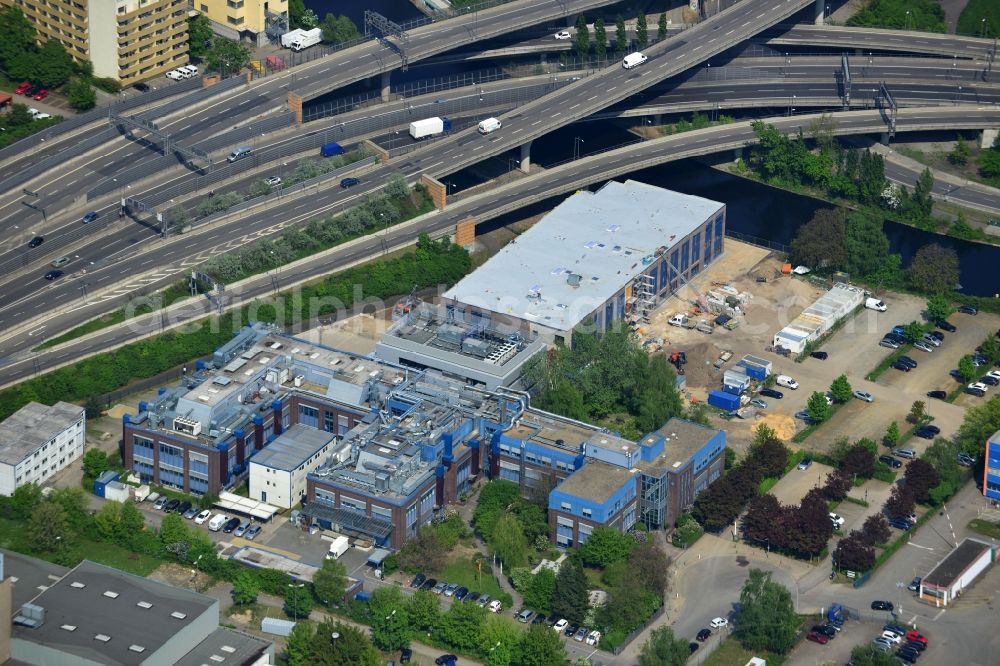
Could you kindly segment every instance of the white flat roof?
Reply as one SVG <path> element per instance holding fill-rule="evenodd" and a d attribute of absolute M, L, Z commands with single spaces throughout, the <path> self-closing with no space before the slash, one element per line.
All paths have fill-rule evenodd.
<path fill-rule="evenodd" d="M 569 331 L 631 281 L 646 268 L 659 248 L 671 248 L 723 208 L 721 203 L 630 180 L 623 183 L 610 181 L 596 193 L 581 191 L 569 197 L 530 229 L 513 241 L 482 266 L 445 293 L 444 298 L 500 314 L 517 317 L 556 330 Z M 571 275 L 579 275 L 578 286 L 570 284 Z"/>

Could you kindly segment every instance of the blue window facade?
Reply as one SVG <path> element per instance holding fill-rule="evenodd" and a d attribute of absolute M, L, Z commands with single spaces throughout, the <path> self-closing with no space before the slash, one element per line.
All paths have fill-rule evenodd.
<path fill-rule="evenodd" d="M 304 405 L 299 405 L 299 423 L 314 428 L 319 428 L 319 411 L 315 408 Z"/>
<path fill-rule="evenodd" d="M 986 445 L 986 476 L 984 488 L 984 495 L 993 500 L 1000 500 L 1000 437 L 996 438 L 991 438 Z"/>
<path fill-rule="evenodd" d="M 662 289 L 666 289 L 668 286 L 668 272 L 667 261 L 665 260 L 661 260 L 660 267 L 660 271 L 659 283 Z"/>
<path fill-rule="evenodd" d="M 161 468 L 165 467 L 183 471 L 183 449 L 161 442 L 159 446 L 159 464 Z"/>
<path fill-rule="evenodd" d="M 688 269 L 690 262 L 690 240 L 685 240 L 681 248 L 681 265 L 680 267 L 681 273 L 686 273 Z"/>
<path fill-rule="evenodd" d="M 693 263 L 697 264 L 701 255 L 701 237 L 700 233 L 696 233 L 698 234 L 693 235 L 691 240 L 692 246 L 691 252 L 693 261 Z"/>
<path fill-rule="evenodd" d="M 704 255 L 703 260 L 706 265 L 711 261 L 712 255 L 712 235 L 713 227 L 711 223 L 710 223 L 705 226 L 704 233 L 705 242 L 704 247 Z"/>
<path fill-rule="evenodd" d="M 151 465 L 154 458 L 154 446 L 152 440 L 148 438 L 137 435 L 133 437 L 133 455 L 134 459 L 143 461 Z"/>
<path fill-rule="evenodd" d="M 724 218 L 721 213 L 715 220 L 714 241 L 714 255 L 717 256 L 722 253 L 723 246 L 724 226 Z"/>
<path fill-rule="evenodd" d="M 334 430 L 334 414 L 330 412 L 324 412 L 324 431 L 332 433 Z"/>

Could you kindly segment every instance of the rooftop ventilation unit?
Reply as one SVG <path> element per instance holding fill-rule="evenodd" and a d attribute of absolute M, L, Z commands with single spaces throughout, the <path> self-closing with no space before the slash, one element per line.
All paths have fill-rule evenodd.
<path fill-rule="evenodd" d="M 112 638 L 108 635 L 99 633 L 94 636 L 94 639 L 105 643 L 109 642 Z"/>
<path fill-rule="evenodd" d="M 174 418 L 173 427 L 174 430 L 181 433 L 187 434 L 193 437 L 197 437 L 201 432 L 202 427 L 200 421 L 178 416 Z"/>
<path fill-rule="evenodd" d="M 70 586 L 74 588 L 81 589 L 86 587 L 86 584 L 81 582 L 75 581 L 70 584 Z"/>
<path fill-rule="evenodd" d="M 60 628 L 66 631 L 72 632 L 76 630 L 77 628 L 78 627 L 74 625 L 64 624 L 60 626 Z"/>
<path fill-rule="evenodd" d="M 113 599 L 116 599 L 119 595 L 119 593 L 112 591 L 108 590 L 103 593 L 103 596 Z"/>
<path fill-rule="evenodd" d="M 186 618 L 186 614 L 182 612 L 176 611 L 175 611 L 170 614 L 170 616 L 176 619 L 182 620 Z"/>
<path fill-rule="evenodd" d="M 137 653 L 141 653 L 145 651 L 146 649 L 145 647 L 135 644 L 131 645 L 130 644 L 129 650 Z"/>
<path fill-rule="evenodd" d="M 149 609 L 152 608 L 152 604 L 149 602 L 143 601 L 139 601 L 136 605 L 141 608 L 145 609 Z"/>

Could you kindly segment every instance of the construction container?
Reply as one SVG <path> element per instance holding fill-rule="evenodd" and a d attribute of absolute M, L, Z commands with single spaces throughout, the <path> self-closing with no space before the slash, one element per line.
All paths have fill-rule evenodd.
<path fill-rule="evenodd" d="M 753 379 L 763 382 L 772 371 L 772 365 L 771 361 L 758 357 L 750 355 L 745 355 L 737 365 L 743 368 L 746 374 Z"/>
<path fill-rule="evenodd" d="M 708 394 L 708 401 L 709 405 L 728 411 L 734 411 L 740 407 L 740 399 L 739 395 L 728 393 L 724 391 L 714 390 Z"/>
<path fill-rule="evenodd" d="M 105 496 L 107 484 L 119 480 L 119 474 L 112 470 L 107 470 L 100 475 L 94 482 L 94 492 L 96 496 L 104 498 Z"/>
<path fill-rule="evenodd" d="M 728 393 L 739 395 L 749 387 L 751 379 L 747 374 L 742 367 L 737 366 L 724 371 L 723 380 L 723 390 Z"/>
<path fill-rule="evenodd" d="M 104 493 L 102 496 L 107 500 L 119 502 L 124 502 L 130 499 L 131 494 L 130 487 L 118 481 L 111 481 L 104 485 Z"/>

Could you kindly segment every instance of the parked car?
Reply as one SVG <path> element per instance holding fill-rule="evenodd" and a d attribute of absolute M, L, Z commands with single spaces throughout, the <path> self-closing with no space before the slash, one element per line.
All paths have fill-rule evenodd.
<path fill-rule="evenodd" d="M 920 655 L 916 651 L 902 646 L 895 654 L 898 659 L 900 659 L 902 664 L 913 664 Z"/>
<path fill-rule="evenodd" d="M 489 594 L 484 594 L 480 596 L 476 603 L 480 606 L 484 607 L 490 602 L 491 598 Z"/>
<path fill-rule="evenodd" d="M 465 599 L 469 592 L 467 587 L 461 586 L 454 593 L 455 599 L 461 601 Z"/>
<path fill-rule="evenodd" d="M 728 622 L 727 618 L 719 617 L 715 617 L 710 623 L 710 628 L 715 629 L 719 629 L 728 626 Z"/>
<path fill-rule="evenodd" d="M 903 518 L 893 517 L 888 522 L 890 526 L 894 528 L 899 529 L 905 532 L 912 528 L 913 523 Z"/>
<path fill-rule="evenodd" d="M 811 630 L 811 631 L 825 635 L 831 639 L 835 638 L 838 630 L 831 625 L 825 624 L 823 625 L 814 625 Z"/>
<path fill-rule="evenodd" d="M 835 528 L 839 529 L 844 525 L 845 521 L 843 517 L 836 513 L 830 512 L 829 517 L 833 524 Z"/>
<path fill-rule="evenodd" d="M 245 521 L 240 523 L 238 527 L 234 531 L 234 536 L 239 537 L 243 537 L 249 529 L 251 525 L 251 521 Z"/>
<path fill-rule="evenodd" d="M 232 533 L 238 528 L 241 523 L 241 519 L 234 517 L 226 522 L 223 526 L 222 531 L 225 533 Z"/>
<path fill-rule="evenodd" d="M 458 589 L 460 585 L 454 584 L 448 584 L 445 588 L 443 592 L 445 596 L 452 597 Z"/>
<path fill-rule="evenodd" d="M 193 506 L 189 508 L 182 514 L 183 518 L 190 520 L 195 518 L 199 514 L 200 510 L 198 506 Z"/>
<path fill-rule="evenodd" d="M 32 99 L 36 101 L 41 101 L 48 97 L 49 91 L 45 88 L 38 90 L 33 96 L 32 94 Z"/>
<path fill-rule="evenodd" d="M 892 631 L 902 636 L 906 634 L 907 629 L 893 622 L 888 622 L 883 626 L 883 630 Z"/>
<path fill-rule="evenodd" d="M 535 616 L 531 622 L 531 624 L 543 624 L 546 620 L 546 616 L 540 613 L 535 615 Z"/>
<path fill-rule="evenodd" d="M 939 341 L 939 342 L 943 342 L 945 336 L 943 332 L 938 330 L 933 330 L 926 334 L 926 335 L 931 337 Z"/>
<path fill-rule="evenodd" d="M 928 343 L 924 341 L 918 341 L 913 344 L 913 348 L 923 351 L 927 353 L 933 352 L 933 347 Z"/>
<path fill-rule="evenodd" d="M 921 643 L 926 646 L 928 643 L 928 638 L 916 630 L 907 630 L 904 635 L 907 641 L 916 641 Z"/>
<path fill-rule="evenodd" d="M 282 182 L 282 178 L 278 176 L 269 176 L 264 181 L 266 185 L 273 187 L 279 186 Z"/>
<path fill-rule="evenodd" d="M 409 663 L 412 658 L 412 650 L 409 648 L 402 648 L 400 655 L 400 663 Z"/>
<path fill-rule="evenodd" d="M 601 632 L 596 630 L 590 632 L 587 636 L 585 641 L 588 645 L 595 646 L 599 644 L 601 637 Z"/>
<path fill-rule="evenodd" d="M 176 513 L 184 515 L 187 512 L 192 508 L 192 502 L 184 500 L 179 503 L 179 504 L 174 510 Z"/>
<path fill-rule="evenodd" d="M 181 500 L 177 499 L 170 499 L 163 507 L 163 512 L 170 513 L 176 510 L 181 504 Z"/>
<path fill-rule="evenodd" d="M 959 465 L 966 466 L 970 467 L 975 465 L 975 459 L 967 453 L 962 452 L 957 455 L 957 461 Z"/>
<path fill-rule="evenodd" d="M 911 367 L 899 360 L 897 360 L 891 364 L 891 368 L 905 372 L 909 372 L 911 369 Z"/>
<path fill-rule="evenodd" d="M 418 589 L 426 580 L 426 575 L 422 573 L 419 573 L 411 580 L 410 587 L 414 589 Z"/>
<path fill-rule="evenodd" d="M 443 582 L 438 582 L 433 586 L 432 591 L 436 594 L 443 594 L 448 585 L 446 582 L 442 581 Z"/>
<path fill-rule="evenodd" d="M 891 611 L 895 608 L 891 601 L 883 600 L 875 600 L 871 602 L 871 610 L 880 610 Z"/>
<path fill-rule="evenodd" d="M 943 400 L 947 398 L 947 393 L 942 390 L 933 390 L 926 393 L 927 397 Z"/>
<path fill-rule="evenodd" d="M 917 437 L 930 440 L 934 439 L 935 435 L 933 431 L 926 427 L 921 427 L 916 429 L 913 434 Z"/>
<path fill-rule="evenodd" d="M 29 82 L 23 82 L 16 87 L 14 92 L 17 94 L 25 94 L 33 85 Z"/>
<path fill-rule="evenodd" d="M 813 631 L 812 631 L 807 634 L 807 640 L 815 642 L 819 644 L 827 644 L 830 639 L 827 635 L 823 634 Z"/>
<path fill-rule="evenodd" d="M 782 399 L 784 394 L 782 392 L 775 389 L 765 387 L 759 391 L 759 395 L 776 399 Z"/>
<path fill-rule="evenodd" d="M 138 82 L 131 85 L 134 89 L 140 92 L 147 92 L 150 90 L 150 86 L 143 82 Z"/>
<path fill-rule="evenodd" d="M 918 576 L 914 577 L 908 586 L 908 590 L 915 592 L 919 590 L 922 578 Z"/>
<path fill-rule="evenodd" d="M 535 613 L 529 609 L 524 609 L 517 615 L 517 619 L 519 622 L 526 623 L 528 622 L 534 617 Z"/>
<path fill-rule="evenodd" d="M 804 421 L 809 424 L 812 420 L 807 410 L 800 410 L 794 414 L 795 419 L 796 418 Z"/>
<path fill-rule="evenodd" d="M 793 390 L 797 389 L 799 385 L 795 379 L 789 376 L 785 375 L 777 375 L 776 379 L 776 383 L 780 386 L 782 386 Z"/>
<path fill-rule="evenodd" d="M 579 629 L 579 625 L 576 623 L 571 623 L 569 627 L 565 630 L 564 635 L 570 637 L 574 636 L 578 629 Z"/>
<path fill-rule="evenodd" d="M 212 511 L 205 509 L 207 510 L 203 510 L 195 516 L 194 521 L 197 524 L 202 524 L 209 520 L 212 514 Z"/>
<path fill-rule="evenodd" d="M 899 644 L 901 640 L 901 635 L 889 630 L 884 630 L 881 637 L 895 644 Z"/>
<path fill-rule="evenodd" d="M 432 590 L 438 585 L 438 581 L 432 578 L 428 578 L 420 587 L 419 589 L 428 590 Z"/>
<path fill-rule="evenodd" d="M 582 642 L 589 632 L 586 627 L 580 627 L 576 633 L 573 637 L 576 641 Z"/>
<path fill-rule="evenodd" d="M 487 609 L 494 613 L 498 613 L 498 614 L 502 612 L 502 603 L 498 600 L 491 600 L 487 606 Z"/>
<path fill-rule="evenodd" d="M 762 409 L 766 409 L 768 406 L 767 402 L 758 398 L 752 398 L 749 402 L 750 405 L 755 406 Z"/>
<path fill-rule="evenodd" d="M 361 182 L 358 178 L 354 177 L 343 178 L 340 182 L 340 187 L 346 189 L 357 185 Z"/>
<path fill-rule="evenodd" d="M 964 314 L 977 315 L 979 310 L 976 307 L 969 305 L 963 305 L 958 308 L 958 312 Z"/>
<path fill-rule="evenodd" d="M 927 647 L 925 643 L 915 640 L 908 640 L 904 637 L 903 647 L 912 649 L 919 653 L 923 652 Z"/>
<path fill-rule="evenodd" d="M 911 449 L 907 448 L 897 448 L 892 451 L 893 455 L 911 460 L 915 459 L 917 456 L 915 451 Z"/>
<path fill-rule="evenodd" d="M 890 468 L 897 469 L 902 466 L 902 462 L 896 458 L 892 456 L 888 455 L 879 455 L 879 461 L 884 463 L 890 467 Z"/>
<path fill-rule="evenodd" d="M 966 392 L 970 394 L 975 395 L 979 397 L 984 397 L 988 389 L 987 385 L 979 382 L 969 384 L 966 388 Z"/>
<path fill-rule="evenodd" d="M 812 462 L 811 458 L 806 457 L 801 460 L 796 469 L 803 470 L 807 470 L 811 466 Z"/>
<path fill-rule="evenodd" d="M 711 636 L 712 632 L 709 628 L 702 628 L 696 636 L 696 639 L 701 642 L 705 641 Z"/>
<path fill-rule="evenodd" d="M 480 597 L 480 593 L 475 591 L 470 591 L 463 600 L 463 601 L 468 603 L 477 602 Z"/>
<path fill-rule="evenodd" d="M 453 654 L 445 654 L 440 656 L 435 659 L 435 666 L 454 666 L 457 662 L 457 656 Z"/>
<path fill-rule="evenodd" d="M 945 320 L 939 320 L 935 322 L 936 327 L 951 333 L 957 332 L 957 328 L 949 322 Z"/>
<path fill-rule="evenodd" d="M 985 384 L 994 387 L 1000 385 L 1000 380 L 993 376 L 987 374 L 979 379 L 979 383 Z"/>
<path fill-rule="evenodd" d="M 882 652 L 889 652 L 892 648 L 892 643 L 880 637 L 876 637 L 872 642 L 873 647 L 878 650 Z"/>
<path fill-rule="evenodd" d="M 693 654 L 695 652 L 699 649 L 699 644 L 695 642 L 689 642 L 689 653 Z"/>
<path fill-rule="evenodd" d="M 859 390 L 855 390 L 852 395 L 856 398 L 864 401 L 870 403 L 874 401 L 874 397 L 871 393 L 864 391 Z"/>
<path fill-rule="evenodd" d="M 889 338 L 883 338 L 879 343 L 879 345 L 887 348 L 894 349 L 899 349 L 900 344 L 894 340 Z"/>
<path fill-rule="evenodd" d="M 922 341 L 934 347 L 938 347 L 942 344 L 942 340 L 935 336 L 929 333 L 927 333 L 922 336 Z"/>
<path fill-rule="evenodd" d="M 244 537 L 245 538 L 252 541 L 259 535 L 262 530 L 262 526 L 258 524 L 254 524 L 245 532 Z"/>
<path fill-rule="evenodd" d="M 565 631 L 569 623 L 566 619 L 560 619 L 551 627 L 558 632 Z"/>
<path fill-rule="evenodd" d="M 824 351 L 815 351 L 810 353 L 810 357 L 820 360 L 827 360 L 828 356 L 828 352 Z"/>
<path fill-rule="evenodd" d="M 912 368 L 916 368 L 919 364 L 915 360 L 908 356 L 904 355 L 899 357 L 898 361 L 904 363 L 908 365 Z"/>

